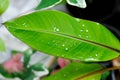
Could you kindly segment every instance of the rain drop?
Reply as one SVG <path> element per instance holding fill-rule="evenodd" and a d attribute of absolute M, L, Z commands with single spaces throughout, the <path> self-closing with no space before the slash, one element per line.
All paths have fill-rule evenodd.
<path fill-rule="evenodd" d="M 67 51 L 70 49 L 66 48 L 64 49 Z"/>
<path fill-rule="evenodd" d="M 96 58 L 98 55 L 99 54 L 95 54 Z"/>
<path fill-rule="evenodd" d="M 85 31 L 88 32 L 88 30 Z"/>
<path fill-rule="evenodd" d="M 59 29 L 56 29 L 56 31 L 59 31 Z"/>
<path fill-rule="evenodd" d="M 97 23 L 95 24 L 99 25 L 101 24 Z"/>
<path fill-rule="evenodd" d="M 25 27 L 27 27 L 26 23 L 21 24 Z"/>
<path fill-rule="evenodd" d="M 62 46 L 64 47 L 66 45 L 63 44 Z"/>
<path fill-rule="evenodd" d="M 79 22 L 80 22 L 80 19 L 76 18 L 76 21 Z"/>
<path fill-rule="evenodd" d="M 83 32 L 83 30 L 80 30 L 80 32 Z"/>
<path fill-rule="evenodd" d="M 83 27 L 86 25 L 82 24 Z"/>
<path fill-rule="evenodd" d="M 55 27 L 54 26 L 54 31 L 57 32 L 59 31 L 59 29 Z"/>

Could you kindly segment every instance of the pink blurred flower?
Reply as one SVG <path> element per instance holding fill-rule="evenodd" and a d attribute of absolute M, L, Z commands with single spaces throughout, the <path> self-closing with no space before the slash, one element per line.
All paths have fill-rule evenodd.
<path fill-rule="evenodd" d="M 70 61 L 66 59 L 62 58 L 58 58 L 58 66 L 59 64 L 60 68 L 63 68 L 69 64 L 70 64 Z M 60 70 L 61 69 L 56 69 L 58 70 L 54 70 L 50 73 L 52 74 L 55 74 L 56 72 Z"/>
<path fill-rule="evenodd" d="M 66 59 L 62 58 L 58 58 L 58 63 L 61 69 L 62 68 L 63 68 L 69 64 L 70 64 L 70 61 Z"/>
<path fill-rule="evenodd" d="M 23 70 L 24 69 L 23 66 L 23 62 L 22 64 L 21 59 L 23 55 L 19 53 L 17 54 L 12 56 L 12 58 L 3 64 L 4 69 L 10 73 L 19 72 Z"/>

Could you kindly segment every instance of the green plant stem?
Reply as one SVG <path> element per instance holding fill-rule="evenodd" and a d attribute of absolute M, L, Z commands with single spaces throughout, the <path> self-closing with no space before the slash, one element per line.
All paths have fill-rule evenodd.
<path fill-rule="evenodd" d="M 104 73 L 104 72 L 112 70 L 120 69 L 120 66 L 113 66 L 115 67 L 106 68 L 93 72 L 80 77 L 74 80 L 80 80 L 86 77 L 96 74 Z"/>

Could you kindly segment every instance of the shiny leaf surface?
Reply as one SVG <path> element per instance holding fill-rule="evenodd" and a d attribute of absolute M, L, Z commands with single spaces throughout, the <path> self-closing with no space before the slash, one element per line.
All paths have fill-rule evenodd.
<path fill-rule="evenodd" d="M 88 76 L 86 75 L 91 73 L 102 69 L 102 66 L 98 64 L 92 64 L 78 63 L 74 63 L 76 62 L 73 63 L 62 69 L 56 73 L 42 80 L 78 80 L 77 78 L 81 78 L 79 80 L 100 80 L 101 78 L 101 74 L 96 74 L 92 75 L 92 74 Z"/>
<path fill-rule="evenodd" d="M 79 19 L 74 18 L 64 13 L 57 11 L 52 11 L 48 10 L 48 11 L 35 12 L 27 15 L 22 16 L 13 20 L 4 23 L 8 30 L 15 36 L 33 48 L 45 53 L 56 56 L 71 59 L 85 61 L 106 61 L 110 60 L 119 56 L 120 50 L 120 43 L 118 39 L 107 29 L 102 25 L 98 23 L 90 21 Z"/>
<path fill-rule="evenodd" d="M 40 4 L 37 6 L 36 10 L 43 9 L 51 8 L 52 7 L 62 2 L 62 0 L 41 0 Z"/>
<path fill-rule="evenodd" d="M 86 2 L 84 1 L 86 0 L 67 0 L 67 2 L 71 5 L 76 6 L 82 8 L 86 8 L 87 6 Z"/>
<path fill-rule="evenodd" d="M 9 4 L 9 0 L 0 0 L 0 15 L 6 10 Z"/>

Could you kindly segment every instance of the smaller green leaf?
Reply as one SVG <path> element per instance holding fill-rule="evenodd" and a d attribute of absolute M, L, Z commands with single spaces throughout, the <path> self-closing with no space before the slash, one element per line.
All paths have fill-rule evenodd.
<path fill-rule="evenodd" d="M 102 75 L 102 80 L 107 80 L 107 78 L 110 74 L 110 72 L 108 71 L 106 72 Z"/>
<path fill-rule="evenodd" d="M 67 0 L 68 4 L 78 7 L 82 8 L 86 8 L 87 6 L 85 0 Z"/>
<path fill-rule="evenodd" d="M 24 54 L 24 63 L 23 63 L 25 68 L 27 68 L 28 63 L 29 65 L 30 58 L 32 54 L 32 51 L 33 50 L 29 49 L 25 51 Z"/>
<path fill-rule="evenodd" d="M 100 80 L 101 76 L 101 74 L 97 74 L 91 75 L 84 77 L 82 76 L 84 76 L 91 73 L 102 69 L 102 66 L 98 64 L 93 64 L 83 63 L 79 63 L 73 62 L 75 63 L 72 63 L 66 67 L 57 72 L 57 73 L 46 78 L 43 80 L 77 80 L 75 79 L 80 78 L 80 80 Z"/>
<path fill-rule="evenodd" d="M 94 74 L 94 75 L 86 77 L 80 80 L 101 80 L 101 74 Z"/>
<path fill-rule="evenodd" d="M 35 77 L 34 73 L 31 72 L 28 77 L 27 77 L 23 80 L 33 80 L 36 76 Z"/>
<path fill-rule="evenodd" d="M 31 66 L 31 70 L 32 69 L 36 71 L 44 71 L 44 67 L 41 63 L 37 63 L 37 64 Z"/>
<path fill-rule="evenodd" d="M 50 55 L 61 57 L 74 60 L 87 61 L 87 62 L 96 61 L 98 62 L 111 60 L 119 56 L 120 50 L 120 41 L 108 30 L 102 25 L 98 23 L 90 21 L 79 19 L 74 18 L 62 12 L 57 11 L 53 10 L 43 10 L 45 11 L 36 12 L 26 15 L 20 17 L 13 20 L 9 21 L 3 24 L 6 26 L 6 27 L 13 35 L 21 40 L 28 45 L 35 49 Z"/>
<path fill-rule="evenodd" d="M 4 42 L 0 37 L 0 52 L 5 52 L 6 51 Z"/>
<path fill-rule="evenodd" d="M 7 9 L 9 4 L 9 0 L 0 0 L 0 15 Z"/>
<path fill-rule="evenodd" d="M 43 9 L 51 8 L 52 7 L 62 2 L 62 0 L 41 0 L 40 4 L 37 6 L 36 10 Z"/>

